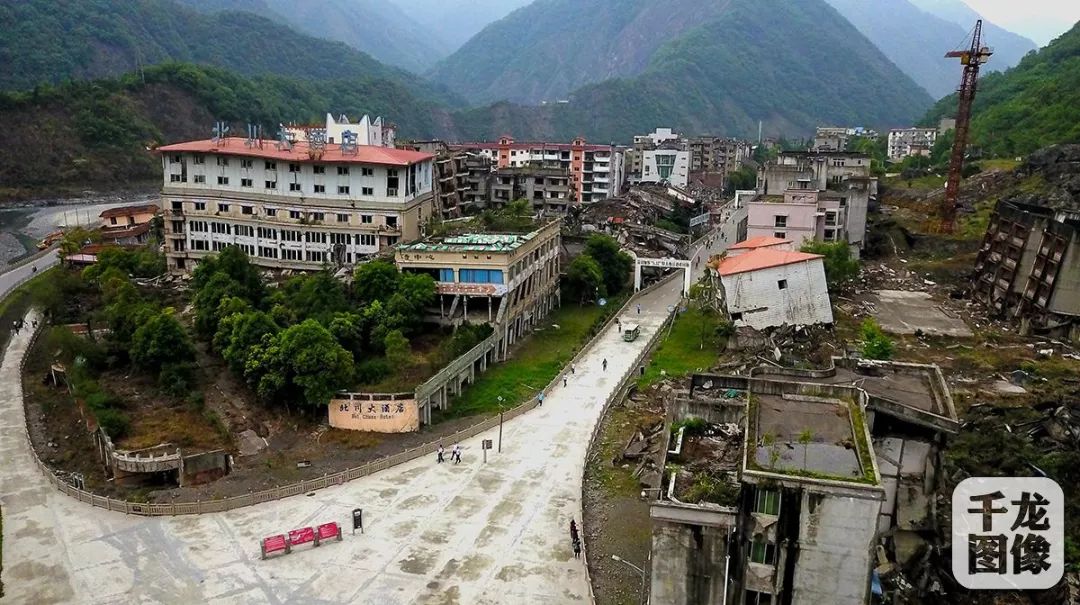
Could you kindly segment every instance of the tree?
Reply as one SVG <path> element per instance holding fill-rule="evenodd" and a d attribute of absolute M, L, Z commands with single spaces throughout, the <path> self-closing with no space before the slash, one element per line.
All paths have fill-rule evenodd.
<path fill-rule="evenodd" d="M 348 384 L 352 377 L 353 367 L 353 356 L 336 342 L 330 332 L 315 320 L 308 319 L 273 336 L 264 337 L 261 343 L 251 349 L 245 370 L 245 375 L 264 399 L 271 400 L 281 397 L 291 398 L 296 397 L 309 407 L 314 408 L 326 405 L 335 392 Z"/>
<path fill-rule="evenodd" d="M 803 446 L 804 452 L 804 458 L 803 469 L 806 470 L 808 457 L 808 446 L 813 440 L 813 433 L 808 427 L 798 434 L 798 442 Z"/>
<path fill-rule="evenodd" d="M 211 275 L 206 282 L 196 289 L 194 304 L 196 315 L 195 325 L 199 332 L 206 336 L 211 336 L 216 333 L 220 319 L 219 311 L 222 301 L 227 298 L 239 296 L 242 288 L 238 282 L 225 272 L 216 272 Z"/>
<path fill-rule="evenodd" d="M 384 340 L 386 357 L 391 366 L 398 369 L 403 369 L 412 365 L 412 353 L 409 340 L 402 334 L 401 330 L 392 330 L 386 336 Z"/>
<path fill-rule="evenodd" d="M 349 309 L 349 305 L 344 284 L 327 271 L 320 271 L 312 274 L 297 275 L 289 279 L 271 298 L 271 303 L 284 305 L 296 318 L 313 318 L 328 325 L 333 314 Z"/>
<path fill-rule="evenodd" d="M 593 234 L 587 240 L 584 253 L 596 260 L 603 274 L 603 281 L 606 287 L 607 295 L 614 296 L 622 291 L 626 284 L 633 266 L 633 259 L 620 249 L 618 242 L 610 236 L 599 234 Z"/>
<path fill-rule="evenodd" d="M 233 296 L 238 296 L 247 300 L 257 307 L 261 306 L 267 290 L 258 269 L 251 264 L 246 254 L 239 248 L 235 246 L 227 246 L 219 254 L 205 258 L 194 268 L 192 285 L 198 293 L 213 280 L 216 275 L 223 274 L 235 282 L 234 289 L 229 294 Z"/>
<path fill-rule="evenodd" d="M 741 166 L 727 176 L 725 191 L 728 195 L 734 195 L 735 191 L 756 189 L 757 184 L 757 171 L 749 166 Z"/>
<path fill-rule="evenodd" d="M 602 269 L 595 259 L 585 253 L 572 260 L 568 268 L 566 277 L 563 282 L 563 286 L 569 295 L 578 299 L 582 305 L 594 295 L 601 296 L 606 295 L 606 286 L 604 285 Z"/>
<path fill-rule="evenodd" d="M 894 346 L 893 341 L 886 336 L 878 323 L 871 318 L 867 318 L 861 325 L 862 349 L 862 353 L 865 358 L 877 360 L 886 360 L 892 357 L 894 350 Z"/>
<path fill-rule="evenodd" d="M 59 246 L 61 259 L 77 253 L 85 245 L 101 241 L 101 236 L 99 231 L 91 231 L 81 227 L 76 227 L 64 233 Z"/>
<path fill-rule="evenodd" d="M 158 372 L 166 364 L 188 361 L 194 358 L 195 351 L 187 332 L 176 318 L 174 308 L 165 308 L 149 316 L 135 332 L 132 340 L 131 355 L 132 361 L 141 368 Z"/>
<path fill-rule="evenodd" d="M 267 335 L 274 336 L 281 330 L 266 312 L 249 310 L 243 313 L 231 315 L 221 322 L 219 333 L 228 325 L 229 329 L 228 337 L 221 340 L 223 346 L 218 349 L 232 370 L 238 374 L 242 374 L 246 366 L 251 350 L 260 344 Z M 214 339 L 217 347 L 218 338 Z"/>
<path fill-rule="evenodd" d="M 365 305 L 375 301 L 386 302 L 392 294 L 397 291 L 400 274 L 396 266 L 391 262 L 380 260 L 376 260 L 361 265 L 355 270 L 353 278 L 353 288 L 354 296 L 360 304 Z"/>
<path fill-rule="evenodd" d="M 857 276 L 859 272 L 859 262 L 851 253 L 849 243 L 842 241 L 831 242 L 815 241 L 807 241 L 801 246 L 801 251 L 814 254 L 819 254 L 824 257 L 823 262 L 827 282 L 830 291 L 835 291 L 840 289 Z"/>

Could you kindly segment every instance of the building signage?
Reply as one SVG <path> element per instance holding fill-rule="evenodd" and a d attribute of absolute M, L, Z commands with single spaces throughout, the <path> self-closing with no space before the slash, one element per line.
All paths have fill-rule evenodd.
<path fill-rule="evenodd" d="M 689 227 L 693 228 L 709 222 L 711 214 L 707 212 L 703 214 L 692 218 L 691 218 L 689 222 Z"/>
<path fill-rule="evenodd" d="M 507 286 L 504 284 L 491 284 L 457 283 L 441 282 L 437 284 L 439 294 L 479 296 L 504 296 L 507 292 Z"/>
<path fill-rule="evenodd" d="M 331 400 L 329 406 L 329 422 L 332 427 L 350 430 L 386 433 L 414 432 L 419 430 L 419 408 L 413 395 L 379 395 L 352 393 Z"/>
<path fill-rule="evenodd" d="M 646 258 L 638 257 L 636 260 L 638 266 L 647 267 L 677 268 L 686 269 L 691 267 L 690 261 L 686 260 L 667 258 L 658 259 L 656 258 Z"/>

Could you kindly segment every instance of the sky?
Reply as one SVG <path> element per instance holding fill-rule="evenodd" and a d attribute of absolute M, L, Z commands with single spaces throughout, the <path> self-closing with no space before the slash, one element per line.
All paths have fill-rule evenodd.
<path fill-rule="evenodd" d="M 1080 18 L 1080 0 L 963 0 L 972 8 L 994 23 L 1004 28 L 1027 37 L 1043 46 L 1072 27 Z"/>

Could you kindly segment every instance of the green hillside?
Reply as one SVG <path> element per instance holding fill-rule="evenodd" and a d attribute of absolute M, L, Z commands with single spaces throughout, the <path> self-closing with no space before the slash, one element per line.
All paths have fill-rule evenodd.
<path fill-rule="evenodd" d="M 636 76 L 609 80 L 580 88 L 569 95 L 569 103 L 529 108 L 505 103 L 456 115 L 457 134 L 469 137 L 492 137 L 509 132 L 520 138 L 568 138 L 581 133 L 591 140 L 628 142 L 633 134 L 647 132 L 660 125 L 695 133 L 713 132 L 745 136 L 756 135 L 759 120 L 764 121 L 766 135 L 796 135 L 810 133 L 814 127 L 826 123 L 886 127 L 912 123 L 932 102 L 930 96 L 897 68 L 847 21 L 821 0 L 791 3 L 780 0 L 729 0 L 716 13 L 716 17 L 686 31 L 653 52 L 647 66 Z M 501 22 L 488 27 L 481 35 L 489 35 Z M 512 13 L 512 19 L 537 5 Z"/>
<path fill-rule="evenodd" d="M 147 149 L 164 142 L 210 137 L 214 120 L 231 122 L 235 133 L 243 133 L 246 122 L 262 124 L 266 138 L 276 137 L 277 124 L 289 121 L 321 121 L 327 111 L 357 116 L 361 114 L 384 115 L 399 124 L 402 136 L 429 136 L 437 127 L 436 121 L 446 110 L 414 95 L 400 84 L 377 78 L 356 78 L 320 81 L 306 81 L 275 76 L 242 77 L 217 68 L 184 64 L 161 64 L 122 77 L 92 81 L 75 81 L 56 86 L 44 85 L 23 93 L 0 93 L 0 123 L 5 124 L 5 147 L 10 152 L 0 154 L 0 197 L 91 187 L 110 188 L 160 179 L 160 161 Z"/>
<path fill-rule="evenodd" d="M 1080 22 L 1038 53 L 1028 55 L 1018 66 L 1004 73 L 993 73 L 981 78 L 973 111 L 971 138 L 972 145 L 991 155 L 1002 156 L 1024 155 L 1051 144 L 1066 142 L 1080 142 Z M 936 124 L 939 118 L 955 116 L 957 99 L 955 94 L 938 102 L 923 119 L 924 124 Z"/>
<path fill-rule="evenodd" d="M 389 67 L 344 44 L 311 37 L 250 13 L 222 13 L 208 16 L 166 0 L 21 0 L 0 4 L 0 90 L 28 89 L 41 83 L 57 83 L 69 79 L 90 79 L 122 74 L 143 66 L 171 61 L 220 66 L 245 75 L 275 74 L 305 79 L 374 78 L 388 80 L 417 94 L 448 101 L 452 95 L 401 69 Z"/>
<path fill-rule="evenodd" d="M 428 69 L 435 62 L 450 53 L 450 46 L 435 30 L 421 24 L 403 9 L 385 0 L 321 0 L 317 2 L 289 0 L 177 0 L 183 4 L 206 13 L 226 11 L 241 11 L 254 13 L 293 27 L 297 30 L 316 37 L 339 41 L 368 54 L 382 62 L 418 72 Z"/>

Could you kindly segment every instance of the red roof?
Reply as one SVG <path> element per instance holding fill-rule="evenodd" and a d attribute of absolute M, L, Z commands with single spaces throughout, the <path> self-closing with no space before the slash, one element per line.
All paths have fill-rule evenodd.
<path fill-rule="evenodd" d="M 100 218 L 105 218 L 125 216 L 129 216 L 137 214 L 150 213 L 158 213 L 159 207 L 155 204 L 147 204 L 137 205 L 117 207 L 104 210 L 99 215 Z"/>
<path fill-rule="evenodd" d="M 785 239 L 772 236 L 758 236 L 730 246 L 728 249 L 755 249 L 759 248 L 780 245 L 790 242 Z"/>
<path fill-rule="evenodd" d="M 720 263 L 717 269 L 720 275 L 724 276 L 754 271 L 823 258 L 821 255 L 799 252 L 786 251 L 767 248 L 760 248 L 738 256 L 726 258 Z"/>
<path fill-rule="evenodd" d="M 261 140 L 261 146 L 248 147 L 245 138 L 233 137 L 218 141 L 210 140 L 192 141 L 167 145 L 157 148 L 158 153 L 188 152 L 209 153 L 303 163 L 310 162 L 349 163 L 405 166 L 434 158 L 433 154 L 409 150 L 375 146 L 357 146 L 355 153 L 342 153 L 340 144 L 327 144 L 318 157 L 307 142 L 298 142 L 293 144 L 290 149 L 278 149 L 278 141 Z"/>

